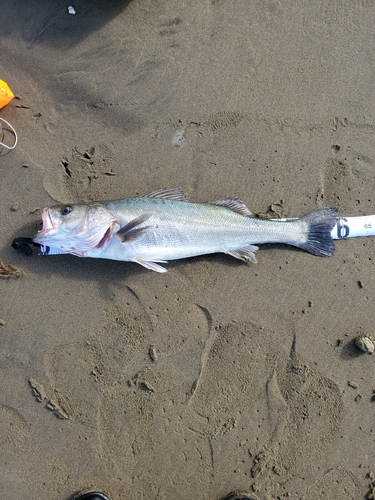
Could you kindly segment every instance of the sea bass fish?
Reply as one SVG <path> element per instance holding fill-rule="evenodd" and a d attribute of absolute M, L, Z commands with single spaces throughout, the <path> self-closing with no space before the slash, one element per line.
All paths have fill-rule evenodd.
<path fill-rule="evenodd" d="M 334 254 L 334 245 L 331 236 L 331 231 L 335 224 L 336 208 L 332 207 L 321 208 L 298 219 L 283 221 L 261 219 L 254 217 L 244 203 L 234 196 L 211 201 L 207 203 L 192 203 L 179 188 L 158 190 L 139 197 L 109 201 L 75 203 L 44 208 L 41 212 L 44 225 L 33 240 L 36 243 L 58 249 L 63 253 L 69 253 L 77 256 L 109 259 L 135 262 L 153 271 L 167 272 L 160 264 L 172 260 L 213 253 L 224 253 L 244 261 L 256 262 L 255 253 L 258 249 L 257 244 L 274 243 L 284 243 L 301 248 L 315 255 L 328 256 Z"/>

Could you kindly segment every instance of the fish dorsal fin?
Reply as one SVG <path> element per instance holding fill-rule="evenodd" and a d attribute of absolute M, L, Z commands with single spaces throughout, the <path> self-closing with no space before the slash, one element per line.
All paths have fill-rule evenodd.
<path fill-rule="evenodd" d="M 210 204 L 220 206 L 231 210 L 242 215 L 247 216 L 252 216 L 252 213 L 250 211 L 242 201 L 236 197 L 230 196 L 227 197 L 215 200 L 208 202 Z"/>
<path fill-rule="evenodd" d="M 179 188 L 161 188 L 161 189 L 149 192 L 149 193 L 140 196 L 138 197 L 159 198 L 167 199 L 175 201 L 189 201 L 188 196 Z"/>

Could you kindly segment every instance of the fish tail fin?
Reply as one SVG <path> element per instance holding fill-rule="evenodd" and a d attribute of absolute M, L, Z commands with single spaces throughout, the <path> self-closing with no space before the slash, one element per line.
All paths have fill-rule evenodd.
<path fill-rule="evenodd" d="M 331 232 L 336 223 L 337 209 L 334 207 L 324 207 L 316 210 L 300 218 L 299 221 L 307 226 L 306 237 L 306 241 L 297 245 L 301 248 L 317 256 L 330 256 L 334 254 L 335 248 L 332 238 Z"/>

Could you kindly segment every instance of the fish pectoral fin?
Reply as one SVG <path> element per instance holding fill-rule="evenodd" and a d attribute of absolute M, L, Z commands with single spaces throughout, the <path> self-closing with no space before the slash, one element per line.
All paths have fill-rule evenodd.
<path fill-rule="evenodd" d="M 146 194 L 142 195 L 138 196 L 140 197 L 157 198 L 162 198 L 177 201 L 189 201 L 188 196 L 179 188 L 160 188 L 162 189 L 152 191 Z"/>
<path fill-rule="evenodd" d="M 117 230 L 116 236 L 120 239 L 122 243 L 127 243 L 125 242 L 133 241 L 141 236 L 148 230 L 150 226 L 138 227 L 139 225 L 143 223 L 151 217 L 151 214 L 144 214 L 134 219 L 127 224 L 118 231 Z"/>
<path fill-rule="evenodd" d="M 254 263 L 258 263 L 255 256 L 255 252 L 258 251 L 259 247 L 252 245 L 248 245 L 248 246 L 225 252 L 225 253 L 230 255 L 238 259 L 245 261 L 250 261 Z"/>
<path fill-rule="evenodd" d="M 251 212 L 241 200 L 236 197 L 230 196 L 227 197 L 210 201 L 207 203 L 214 205 L 223 207 L 245 216 L 252 216 Z"/>
<path fill-rule="evenodd" d="M 167 272 L 167 269 L 159 265 L 154 261 L 147 261 L 139 257 L 135 257 L 131 259 L 131 261 L 137 263 L 150 270 L 152 270 L 156 272 L 163 273 Z M 162 263 L 167 263 L 167 261 L 161 260 L 156 261 Z"/>

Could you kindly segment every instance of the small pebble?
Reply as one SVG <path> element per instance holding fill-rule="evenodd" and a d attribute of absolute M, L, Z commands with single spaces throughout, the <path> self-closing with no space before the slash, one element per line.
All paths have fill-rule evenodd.
<path fill-rule="evenodd" d="M 6 325 L 6 321 L 4 319 L 0 318 L 0 324 L 1 326 L 5 326 Z"/>
<path fill-rule="evenodd" d="M 155 392 L 155 389 L 149 382 L 145 381 L 141 381 L 143 382 L 139 382 L 139 387 L 143 390 L 151 392 Z"/>
<path fill-rule="evenodd" d="M 355 345 L 361 350 L 369 354 L 373 354 L 375 349 L 375 345 L 374 340 L 369 336 L 365 335 L 361 335 L 357 337 L 356 337 L 354 341 Z"/>
<path fill-rule="evenodd" d="M 176 147 L 181 147 L 185 145 L 184 130 L 177 130 L 174 134 L 172 140 L 172 145 Z"/>
<path fill-rule="evenodd" d="M 19 208 L 19 203 L 14 203 L 11 207 L 11 211 L 17 211 Z"/>

